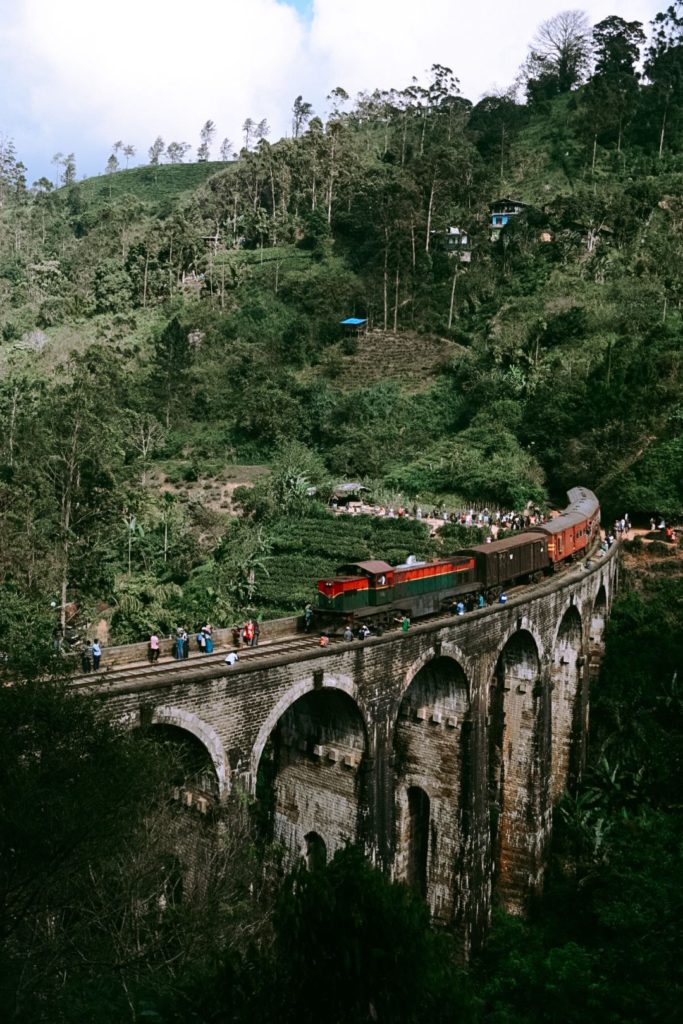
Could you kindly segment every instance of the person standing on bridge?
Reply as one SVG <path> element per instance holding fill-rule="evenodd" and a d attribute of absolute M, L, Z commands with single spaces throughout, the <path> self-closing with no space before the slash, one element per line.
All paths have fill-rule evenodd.
<path fill-rule="evenodd" d="M 305 604 L 304 611 L 304 628 L 305 632 L 309 632 L 311 628 L 313 616 L 313 611 L 312 606 L 310 602 Z"/>
<path fill-rule="evenodd" d="M 149 659 L 151 664 L 155 664 L 158 660 L 159 654 L 159 636 L 154 632 L 150 637 L 149 644 Z"/>
<path fill-rule="evenodd" d="M 208 624 L 202 629 L 205 639 L 205 645 L 204 649 L 206 654 L 211 654 L 213 650 L 212 627 Z"/>
<path fill-rule="evenodd" d="M 254 646 L 254 639 L 255 633 L 253 620 L 249 619 L 244 627 L 244 639 L 247 647 L 251 647 Z"/>
<path fill-rule="evenodd" d="M 184 656 L 184 649 L 183 630 L 179 628 L 177 631 L 175 642 L 175 656 L 176 660 L 182 660 Z"/>
<path fill-rule="evenodd" d="M 93 639 L 91 646 L 91 651 L 94 671 L 98 671 L 99 669 L 102 651 L 101 652 L 101 647 L 97 639 Z"/>

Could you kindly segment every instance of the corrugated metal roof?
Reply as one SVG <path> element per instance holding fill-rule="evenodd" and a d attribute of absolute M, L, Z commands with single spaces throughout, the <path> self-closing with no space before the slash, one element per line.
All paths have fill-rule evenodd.
<path fill-rule="evenodd" d="M 335 495 L 342 496 L 362 491 L 368 490 L 369 489 L 359 482 L 346 482 L 335 485 L 332 492 Z"/>
<path fill-rule="evenodd" d="M 339 572 L 342 573 L 346 570 L 353 568 L 358 568 L 370 575 L 384 574 L 393 571 L 393 567 L 384 561 L 378 560 L 369 560 L 352 563 L 348 563 L 340 567 Z"/>
<path fill-rule="evenodd" d="M 487 554 L 503 551 L 513 547 L 522 546 L 530 543 L 539 539 L 530 535 L 530 532 L 523 531 L 516 536 L 510 536 L 506 538 L 488 543 L 476 545 L 465 549 L 458 552 L 459 555 L 472 553 L 483 552 Z"/>

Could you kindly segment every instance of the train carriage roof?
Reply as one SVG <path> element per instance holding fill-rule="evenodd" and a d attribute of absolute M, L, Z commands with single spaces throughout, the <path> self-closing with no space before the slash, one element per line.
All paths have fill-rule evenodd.
<path fill-rule="evenodd" d="M 575 487 L 570 490 L 567 495 L 570 503 L 564 511 L 553 519 L 545 523 L 531 528 L 532 531 L 538 531 L 554 535 L 574 526 L 581 525 L 587 520 L 599 513 L 599 503 L 592 491 L 583 487 Z"/>
<path fill-rule="evenodd" d="M 488 555 L 518 547 L 540 540 L 528 531 L 524 531 L 516 535 L 510 536 L 490 543 L 486 543 L 473 546 L 458 552 L 458 554 L 484 554 Z"/>
<path fill-rule="evenodd" d="M 365 575 L 372 576 L 380 574 L 386 574 L 393 571 L 393 567 L 384 561 L 378 560 L 368 560 L 354 563 L 346 563 L 338 568 L 337 573 L 345 575 Z"/>

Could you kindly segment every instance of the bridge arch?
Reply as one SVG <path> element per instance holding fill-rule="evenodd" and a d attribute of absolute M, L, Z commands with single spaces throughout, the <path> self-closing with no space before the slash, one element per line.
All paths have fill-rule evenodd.
<path fill-rule="evenodd" d="M 539 806 L 541 790 L 540 739 L 541 701 L 545 690 L 540 686 L 541 670 L 541 655 L 538 641 L 528 629 L 520 628 L 511 633 L 499 654 L 489 688 L 488 773 L 491 845 L 495 883 L 509 911 L 521 911 L 536 867 L 535 846 L 540 824 Z"/>
<path fill-rule="evenodd" d="M 230 780 L 224 746 L 218 734 L 213 727 L 193 713 L 177 707 L 161 705 L 154 708 L 148 723 L 153 726 L 169 726 L 191 735 L 204 747 L 210 757 L 215 772 L 218 789 L 218 798 L 222 802 L 226 799 L 230 791 Z M 135 728 L 141 726 L 141 714 L 137 713 L 127 713 L 122 719 L 126 727 Z"/>
<path fill-rule="evenodd" d="M 497 663 L 499 663 L 504 651 L 508 646 L 513 638 L 522 634 L 528 634 L 535 647 L 537 657 L 540 664 L 543 660 L 545 655 L 545 645 L 541 633 L 534 620 L 525 614 L 518 616 L 516 620 L 512 622 L 508 629 L 503 636 L 496 653 Z"/>
<path fill-rule="evenodd" d="M 260 761 L 265 747 L 273 731 L 284 714 L 293 704 L 306 694 L 320 688 L 312 676 L 289 688 L 275 704 L 262 723 L 252 748 L 250 759 L 250 772 L 249 787 L 252 794 L 256 793 L 256 783 Z M 353 679 L 345 675 L 333 675 L 325 673 L 322 682 L 322 689 L 336 689 L 345 693 L 355 701 L 357 692 Z"/>
<path fill-rule="evenodd" d="M 591 647 L 600 648 L 602 644 L 608 612 L 607 592 L 604 582 L 601 582 L 600 586 L 594 600 L 591 611 L 590 630 L 590 641 Z"/>
<path fill-rule="evenodd" d="M 395 770 L 394 829 L 394 876 L 412 885 L 426 898 L 435 917 L 443 921 L 452 920 L 460 889 L 459 880 L 470 827 L 472 782 L 471 721 L 470 684 L 461 662 L 451 656 L 455 646 L 443 644 L 411 664 L 407 676 L 409 683 L 402 695 L 393 734 L 393 758 Z"/>
<path fill-rule="evenodd" d="M 578 733 L 581 727 L 581 669 L 583 662 L 583 624 L 578 608 L 571 603 L 561 618 L 556 634 L 550 667 L 551 683 L 551 770 L 550 785 L 551 799 L 554 803 L 560 798 L 576 766 L 573 762 L 578 745 Z"/>
<path fill-rule="evenodd" d="M 358 841 L 361 815 L 365 806 L 366 756 L 368 745 L 366 724 L 355 700 L 344 688 L 336 685 L 308 686 L 297 697 L 290 691 L 278 705 L 283 709 L 263 747 L 257 768 L 256 791 L 263 823 L 270 835 L 284 847 L 286 865 L 291 866 L 302 856 L 308 865 L 317 865 L 345 845 Z"/>
<path fill-rule="evenodd" d="M 468 695 L 470 690 L 469 677 L 471 660 L 460 646 L 451 641 L 437 642 L 433 648 L 424 652 L 409 665 L 405 671 L 399 696 L 399 703 L 401 702 L 415 677 L 425 665 L 440 657 L 446 657 L 457 663 L 461 667 L 467 683 Z"/>
<path fill-rule="evenodd" d="M 306 866 L 309 871 L 319 870 L 325 866 L 327 862 L 327 844 L 319 832 L 311 831 L 304 836 L 304 847 L 302 854 Z"/>

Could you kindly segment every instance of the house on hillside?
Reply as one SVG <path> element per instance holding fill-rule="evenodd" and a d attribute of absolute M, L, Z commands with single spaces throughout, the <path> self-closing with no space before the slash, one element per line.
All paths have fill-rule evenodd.
<path fill-rule="evenodd" d="M 521 201 L 508 198 L 503 198 L 491 203 L 489 207 L 491 217 L 490 228 L 490 237 L 491 241 L 497 241 L 501 232 L 511 219 L 531 208 L 529 205 Z"/>
<path fill-rule="evenodd" d="M 460 262 L 467 263 L 471 262 L 471 246 L 469 232 L 457 226 L 450 226 L 445 230 L 433 230 L 430 232 L 433 246 L 459 258 Z"/>

